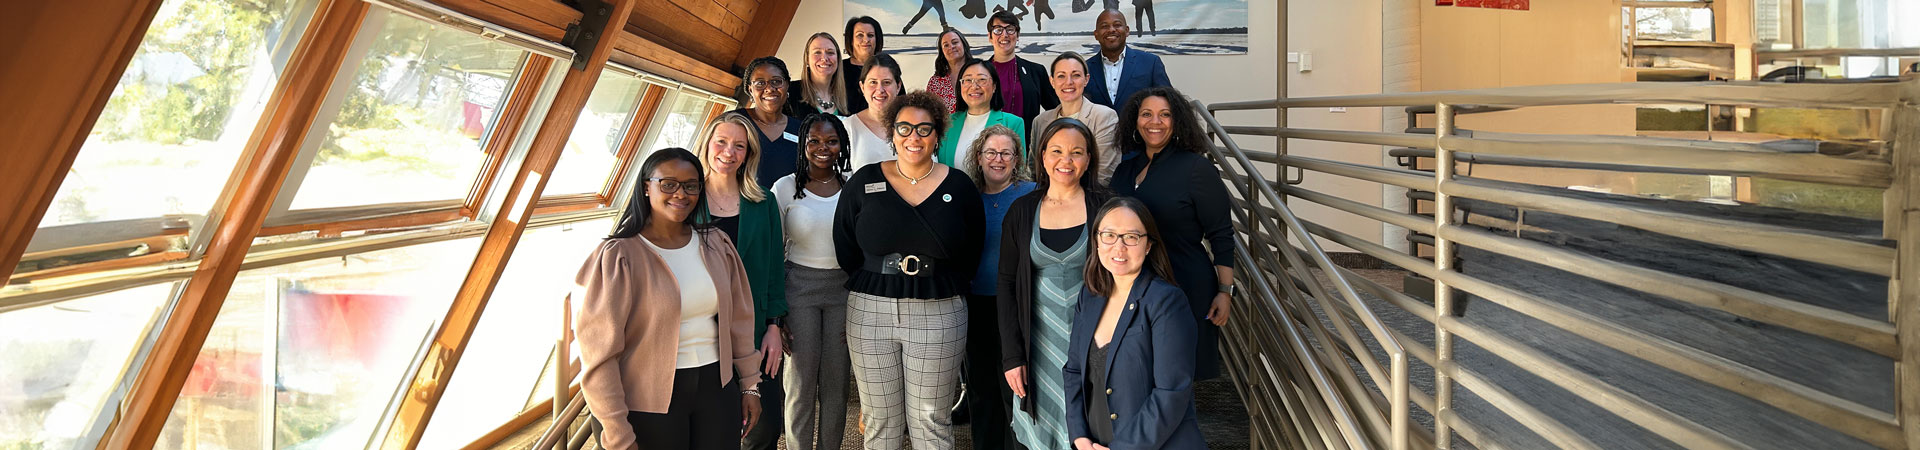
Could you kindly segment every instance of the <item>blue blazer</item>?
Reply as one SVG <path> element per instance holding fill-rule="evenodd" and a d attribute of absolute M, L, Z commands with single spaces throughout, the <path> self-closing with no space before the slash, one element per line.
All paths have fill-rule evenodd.
<path fill-rule="evenodd" d="M 1117 97 L 1113 100 L 1109 100 L 1109 91 L 1107 86 L 1103 57 L 1097 52 L 1086 60 L 1089 80 L 1085 96 L 1092 102 L 1110 107 L 1123 114 L 1121 110 L 1133 94 L 1151 87 L 1172 86 L 1163 63 L 1157 55 L 1128 46 L 1124 51 L 1122 71 Z"/>
<path fill-rule="evenodd" d="M 1073 325 L 1067 362 L 1064 369 L 1067 423 L 1070 439 L 1092 437 L 1087 424 L 1089 420 L 1112 420 L 1114 442 L 1100 443 L 1114 450 L 1190 449 L 1203 450 L 1207 448 L 1199 428 L 1193 390 L 1197 325 L 1184 294 L 1176 285 L 1145 271 L 1130 289 L 1126 310 L 1122 311 L 1107 348 L 1107 386 L 1113 394 L 1085 392 L 1086 357 L 1108 299 L 1083 288 Z M 1085 416 L 1088 395 L 1107 395 L 1109 408 L 1118 418 Z"/>

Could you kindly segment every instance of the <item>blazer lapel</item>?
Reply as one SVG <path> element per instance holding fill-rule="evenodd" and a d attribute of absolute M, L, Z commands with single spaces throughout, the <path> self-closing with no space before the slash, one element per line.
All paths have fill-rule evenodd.
<path fill-rule="evenodd" d="M 1145 82 L 1141 80 L 1151 69 L 1146 67 L 1146 60 L 1142 51 L 1129 47 L 1124 50 L 1125 58 L 1119 85 L 1129 87 L 1133 89 L 1121 89 L 1125 91 L 1137 91 L 1144 88 Z"/>
<path fill-rule="evenodd" d="M 1146 288 L 1152 281 L 1152 274 L 1144 270 L 1130 289 L 1125 307 L 1126 309 L 1122 311 L 1116 323 L 1111 340 L 1105 347 L 1107 352 L 1106 365 L 1106 382 L 1110 384 L 1118 351 L 1123 340 L 1139 312 L 1138 307 L 1143 298 Z"/>

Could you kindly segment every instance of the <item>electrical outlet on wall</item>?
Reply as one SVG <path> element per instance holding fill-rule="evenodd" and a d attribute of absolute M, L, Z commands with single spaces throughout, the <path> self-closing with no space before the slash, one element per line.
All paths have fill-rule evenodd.
<path fill-rule="evenodd" d="M 1300 72 L 1308 72 L 1312 70 L 1312 56 L 1311 52 L 1300 52 L 1297 64 L 1298 70 Z"/>

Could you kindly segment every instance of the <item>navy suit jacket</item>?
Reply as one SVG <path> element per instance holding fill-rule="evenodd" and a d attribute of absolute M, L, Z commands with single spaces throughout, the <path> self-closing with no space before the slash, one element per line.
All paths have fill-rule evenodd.
<path fill-rule="evenodd" d="M 1114 442 L 1100 443 L 1114 450 L 1153 449 L 1207 449 L 1198 425 L 1193 388 L 1198 328 L 1185 295 L 1176 285 L 1144 271 L 1129 291 L 1127 305 L 1118 320 L 1107 348 L 1107 385 L 1111 393 L 1086 391 L 1086 365 L 1089 349 L 1108 299 L 1083 289 L 1073 324 L 1067 363 L 1064 369 L 1067 423 L 1070 439 L 1092 437 L 1087 424 L 1090 420 L 1112 420 Z M 1088 395 L 1107 395 L 1109 410 L 1118 417 L 1085 417 Z"/>
<path fill-rule="evenodd" d="M 1113 108 L 1119 113 L 1133 94 L 1151 87 L 1172 86 L 1163 63 L 1157 55 L 1128 46 L 1124 52 L 1122 71 L 1117 97 L 1113 100 L 1109 100 L 1109 91 L 1107 86 L 1103 57 L 1097 52 L 1086 61 L 1089 79 L 1085 95 L 1090 101 Z"/>

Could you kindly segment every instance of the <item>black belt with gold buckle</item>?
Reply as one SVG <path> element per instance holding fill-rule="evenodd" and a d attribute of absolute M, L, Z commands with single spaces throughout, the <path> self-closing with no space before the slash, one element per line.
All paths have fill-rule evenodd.
<path fill-rule="evenodd" d="M 918 256 L 895 253 L 883 256 L 877 263 L 869 262 L 867 269 L 883 274 L 892 275 L 900 275 L 924 277 L 931 276 L 935 273 L 936 265 L 934 259 Z"/>

